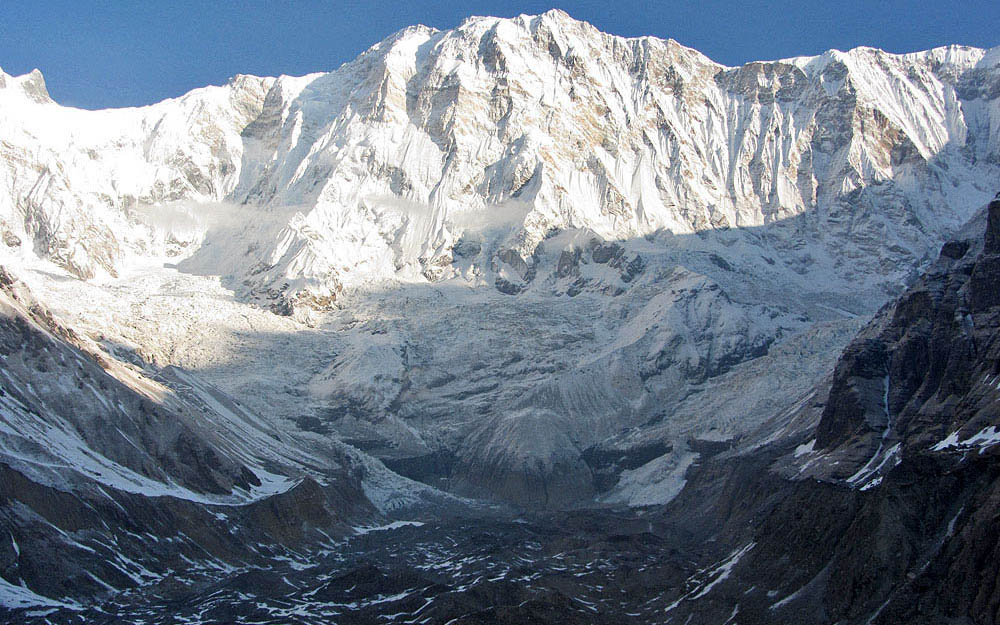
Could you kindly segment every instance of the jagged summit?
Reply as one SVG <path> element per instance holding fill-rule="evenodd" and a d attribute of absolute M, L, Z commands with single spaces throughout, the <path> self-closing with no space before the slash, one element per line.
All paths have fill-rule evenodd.
<path fill-rule="evenodd" d="M 452 261 L 454 245 L 515 205 L 524 208 L 523 220 L 492 244 L 492 256 L 473 259 L 469 278 L 476 282 L 504 282 L 521 291 L 528 283 L 524 269 L 548 231 L 581 228 L 613 240 L 660 232 L 687 233 L 711 228 L 756 226 L 810 213 L 822 218 L 848 209 L 853 193 L 883 193 L 914 218 L 886 224 L 901 253 L 920 259 L 931 251 L 906 224 L 922 223 L 923 231 L 957 227 L 971 208 L 952 213 L 953 197 L 970 197 L 964 181 L 980 178 L 973 171 L 995 161 L 998 142 L 988 112 L 991 86 L 997 79 L 985 51 L 954 47 L 894 56 L 870 48 L 728 68 L 670 40 L 614 37 L 556 10 L 537 16 L 470 18 L 451 31 L 412 27 L 394 34 L 332 73 L 274 79 L 242 77 L 222 88 L 206 88 L 143 110 L 126 137 L 46 141 L 53 154 L 84 153 L 104 141 L 163 147 L 163 167 L 146 147 L 132 159 L 122 180 L 112 171 L 109 190 L 71 180 L 79 169 L 68 163 L 60 168 L 62 182 L 41 195 L 63 188 L 83 202 L 38 198 L 40 211 L 63 204 L 87 207 L 80 216 L 64 215 L 59 219 L 81 222 L 96 210 L 113 209 L 102 222 L 119 219 L 126 207 L 190 199 L 260 206 L 286 223 L 241 235 L 258 253 L 224 272 L 249 285 L 253 297 L 273 292 L 288 303 L 329 301 L 340 289 L 390 279 L 443 279 L 463 274 Z M 116 271 L 135 244 L 125 240 L 133 226 L 123 223 L 101 243 L 50 243 L 43 255 L 59 257 L 58 248 L 72 245 L 81 274 L 94 276 L 99 268 Z M 165 132 L 155 117 L 186 106 L 208 112 L 202 132 Z M 922 186 L 942 176 L 952 179 L 932 202 L 921 198 Z M 13 195 L 27 198 L 35 180 L 22 174 Z M 960 173 L 947 174 L 930 163 L 956 160 Z M 27 129 L 35 122 L 26 110 L 9 124 Z M 71 238 L 64 225 L 54 226 L 45 239 Z M 110 118 L 113 112 L 95 112 L 91 119 Z M 233 123 L 210 128 L 223 117 Z"/>
<path fill-rule="evenodd" d="M 20 93 L 34 102 L 40 104 L 45 104 L 53 102 L 48 92 L 43 75 L 39 69 L 35 68 L 30 72 L 21 76 L 14 76 L 8 75 L 0 68 L 0 89 L 4 89 L 8 86 L 19 89 Z"/>

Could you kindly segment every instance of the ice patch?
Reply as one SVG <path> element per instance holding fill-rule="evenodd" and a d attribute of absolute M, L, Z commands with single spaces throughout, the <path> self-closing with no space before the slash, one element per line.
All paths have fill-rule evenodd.
<path fill-rule="evenodd" d="M 705 579 L 712 579 L 706 585 L 703 581 L 694 590 L 690 591 L 665 608 L 666 613 L 676 608 L 683 601 L 693 601 L 705 596 L 719 583 L 727 579 L 740 559 L 754 547 L 756 543 L 752 542 L 742 548 L 735 551 L 723 561 L 703 574 Z M 703 575 L 700 571 L 687 581 L 693 581 Z"/>
<path fill-rule="evenodd" d="M 931 447 L 931 451 L 940 451 L 959 446 L 959 435 L 958 430 L 950 434 L 944 439 Z"/>
<path fill-rule="evenodd" d="M 891 461 L 893 462 L 892 466 L 899 464 L 900 460 L 898 456 L 901 446 L 899 442 L 889 448 L 883 451 L 881 445 L 875 456 L 872 457 L 865 466 L 860 469 L 853 475 L 847 479 L 847 482 L 853 485 L 858 486 L 863 490 L 867 490 L 881 483 L 881 472 L 886 465 Z"/>
<path fill-rule="evenodd" d="M 688 469 L 699 456 L 697 452 L 683 452 L 676 455 L 669 453 L 659 457 L 633 470 L 622 471 L 618 486 L 602 500 L 611 503 L 623 503 L 634 507 L 666 504 L 675 498 L 683 488 L 686 482 L 685 475 Z"/>
<path fill-rule="evenodd" d="M 776 602 L 769 607 L 770 610 L 775 610 L 780 608 L 794 600 L 799 596 L 802 591 L 801 587 L 800 589 L 796 591 L 784 598 Z"/>

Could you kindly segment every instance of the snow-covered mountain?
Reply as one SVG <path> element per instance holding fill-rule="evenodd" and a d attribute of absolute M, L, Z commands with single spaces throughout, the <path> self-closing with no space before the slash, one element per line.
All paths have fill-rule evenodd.
<path fill-rule="evenodd" d="M 901 56 L 865 48 L 728 69 L 672 41 L 615 38 L 554 10 L 537 17 L 471 18 L 452 31 L 406 28 L 332 73 L 272 79 L 244 76 L 145 108 L 101 111 L 70 110 L 50 101 L 40 74 L 1 78 L 0 119 L 2 138 L 0 215 L 9 263 L 30 267 L 44 260 L 89 283 L 58 281 L 40 269 L 24 278 L 64 316 L 92 332 L 132 346 L 151 363 L 194 369 L 227 392 L 244 397 L 275 426 L 343 438 L 404 470 L 469 494 L 498 493 L 516 502 L 550 504 L 536 486 L 554 472 L 571 478 L 559 491 L 563 504 L 594 495 L 593 475 L 610 469 L 584 461 L 586 449 L 648 447 L 676 450 L 662 471 L 683 463 L 685 437 L 730 438 L 808 391 L 849 335 L 850 319 L 872 311 L 934 256 L 941 241 L 985 202 L 1000 176 L 1000 53 L 956 46 Z M 306 365 L 280 336 L 288 331 L 316 354 Z M 224 308 L 201 305 L 204 291 L 221 287 Z M 286 322 L 247 308 L 244 302 L 295 318 Z M 758 375 L 763 356 L 782 379 Z M 256 356 L 233 357 L 243 342 Z"/>
<path fill-rule="evenodd" d="M 671 40 L 614 37 L 553 11 L 514 19 L 470 18 L 451 31 L 408 27 L 335 71 L 301 77 L 240 77 L 147 107 L 94 112 L 65 108 L 50 100 L 40 72 L 14 77 L 0 72 L 0 261 L 67 325 L 105 352 L 177 392 L 238 396 L 241 412 L 212 411 L 210 419 L 246 419 L 263 433 L 226 460 L 260 467 L 260 441 L 274 435 L 309 459 L 349 456 L 368 467 L 368 494 L 383 511 L 412 491 L 412 482 L 392 479 L 374 455 L 396 472 L 462 495 L 553 508 L 593 500 L 657 504 L 671 499 L 703 441 L 728 441 L 809 397 L 860 323 L 934 259 L 942 242 L 991 197 L 1000 178 L 1000 51 L 955 46 L 900 56 L 868 48 L 727 68 Z M 273 469 L 290 479 L 311 471 L 288 461 Z M 222 449 L 240 437 L 223 433 Z"/>
<path fill-rule="evenodd" d="M 0 548 L 0 602 L 38 603 L 149 583 L 193 558 L 211 575 L 277 552 L 297 563 L 294 550 L 387 518 L 485 510 L 476 499 L 550 510 L 599 503 L 638 505 L 669 503 L 700 459 L 736 444 L 749 453 L 813 413 L 841 353 L 868 318 L 938 258 L 940 248 L 1000 187 L 1000 51 L 953 46 L 900 56 L 868 48 L 727 68 L 671 40 L 614 37 L 553 11 L 514 19 L 470 18 L 451 31 L 408 27 L 335 71 L 300 77 L 241 77 L 148 107 L 98 111 L 65 108 L 50 100 L 41 73 L 0 77 L 0 509 L 12 542 Z M 822 443 L 788 454 L 786 471 L 798 471 L 814 459 L 884 452 L 873 433 L 843 443 L 829 432 Z M 874 401 L 873 380 L 863 379 L 864 401 Z M 810 465 L 826 480 L 832 461 Z M 119 557 L 99 558 L 113 541 Z"/>
<path fill-rule="evenodd" d="M 671 40 L 614 38 L 555 10 L 538 17 L 471 18 L 452 31 L 406 28 L 330 74 L 265 79 L 245 76 L 146 108 L 92 112 L 67 109 L 49 101 L 40 74 L 2 78 L 4 220 L 12 233 L 34 241 L 36 250 L 83 277 L 119 271 L 130 255 L 159 250 L 135 225 L 144 217 L 161 231 L 192 226 L 161 208 L 169 202 L 226 202 L 243 207 L 226 250 L 194 255 L 188 266 L 245 280 L 254 292 L 321 304 L 343 287 L 390 279 L 437 281 L 458 275 L 523 288 L 532 277 L 533 255 L 548 235 L 570 229 L 587 230 L 606 240 L 789 224 L 769 231 L 765 250 L 784 251 L 782 261 L 803 274 L 829 268 L 856 290 L 858 281 L 893 284 L 926 256 L 937 231 L 958 226 L 989 197 L 1000 155 L 1000 125 L 996 104 L 1000 52 L 954 47 L 900 56 L 865 48 L 728 69 Z M 807 237 L 822 237 L 833 259 L 795 252 Z"/>
<path fill-rule="evenodd" d="M 557 490 L 564 504 L 594 495 L 594 474 L 622 470 L 586 463 L 609 449 L 673 449 L 670 462 L 625 480 L 646 480 L 685 463 L 685 437 L 731 438 L 808 391 L 849 335 L 850 318 L 871 312 L 933 256 L 941 241 L 987 199 L 1000 173 L 1000 53 L 956 47 L 900 56 L 866 48 L 728 69 L 670 40 L 614 38 L 555 10 L 537 17 L 469 19 L 453 31 L 407 28 L 332 73 L 272 79 L 244 76 L 145 108 L 101 111 L 70 110 L 50 101 L 40 74 L 0 78 L 0 217 L 8 262 L 24 268 L 36 294 L 85 331 L 127 344 L 155 367 L 184 366 L 248 402 L 275 427 L 346 439 L 402 470 L 465 493 L 551 506 L 539 485 L 556 473 L 570 481 Z M 288 333 L 315 352 L 306 365 L 281 336 Z M 45 261 L 86 282 L 57 280 L 41 268 Z M 202 305 L 208 288 L 229 301 L 222 308 Z M 284 322 L 242 304 L 252 304 L 296 318 Z M 785 376 L 760 376 L 761 358 Z M 255 357 L 233 357 L 243 343 Z"/>

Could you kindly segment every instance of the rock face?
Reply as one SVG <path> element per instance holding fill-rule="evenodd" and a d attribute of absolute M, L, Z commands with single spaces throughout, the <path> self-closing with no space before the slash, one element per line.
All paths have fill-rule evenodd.
<path fill-rule="evenodd" d="M 723 538 L 741 557 L 708 593 L 706 584 L 679 597 L 672 611 L 691 622 L 715 622 L 736 610 L 748 619 L 772 622 L 863 623 L 928 622 L 996 622 L 1000 596 L 996 581 L 998 490 L 1000 484 L 997 406 L 1000 400 L 996 377 L 1000 367 L 996 280 L 1000 273 L 996 242 L 1000 201 L 993 201 L 985 215 L 962 233 L 969 237 L 947 243 L 932 269 L 892 304 L 885 307 L 844 352 L 835 369 L 826 401 L 764 427 L 774 436 L 764 447 L 748 441 L 743 450 L 717 456 L 693 475 L 687 489 L 670 507 L 673 518 L 691 518 L 703 537 Z"/>

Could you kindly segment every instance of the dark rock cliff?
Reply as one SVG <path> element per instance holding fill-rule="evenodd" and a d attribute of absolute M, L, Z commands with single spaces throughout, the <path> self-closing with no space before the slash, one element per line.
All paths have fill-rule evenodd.
<path fill-rule="evenodd" d="M 675 591 L 677 601 L 666 617 L 677 623 L 721 623 L 737 614 L 739 623 L 993 623 L 1000 621 L 1000 476 L 1000 330 L 1000 199 L 988 205 L 985 233 L 946 243 L 936 264 L 895 302 L 886 306 L 844 352 L 834 371 L 827 398 L 809 407 L 820 414 L 809 428 L 795 430 L 784 423 L 784 435 L 772 437 L 769 443 L 714 457 L 691 471 L 686 489 L 665 514 L 689 529 L 715 555 L 705 564 L 708 574 Z"/>

